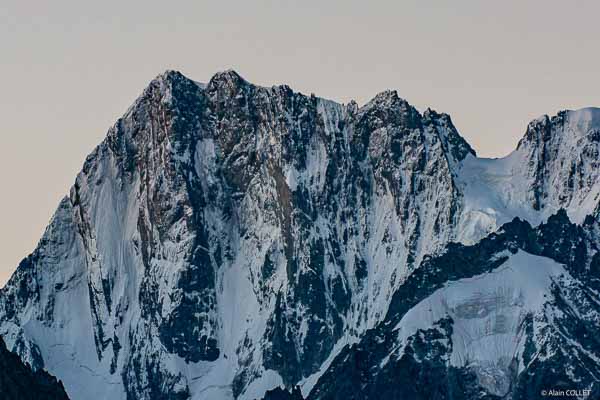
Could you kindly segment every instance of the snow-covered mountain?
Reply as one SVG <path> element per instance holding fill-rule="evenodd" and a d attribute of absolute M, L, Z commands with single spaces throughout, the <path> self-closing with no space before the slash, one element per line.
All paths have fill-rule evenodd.
<path fill-rule="evenodd" d="M 309 399 L 542 399 L 545 393 L 575 391 L 570 396 L 578 399 L 595 398 L 600 394 L 598 377 L 600 373 L 600 303 L 597 298 L 600 281 L 599 222 L 588 217 L 582 226 L 572 224 L 563 209 L 536 228 L 517 218 L 474 245 L 450 244 L 444 254 L 426 259 L 395 293 L 386 318 L 376 327 L 366 332 L 359 342 L 345 347 L 328 366 L 310 392 Z"/>
<path fill-rule="evenodd" d="M 575 111 L 563 111 L 553 117 L 543 116 L 531 122 L 514 152 L 501 159 L 483 159 L 469 156 L 463 163 L 458 181 L 465 198 L 465 202 L 459 237 L 462 241 L 470 242 L 490 229 L 495 229 L 516 216 L 538 224 L 561 208 L 567 209 L 570 219 L 580 224 L 588 214 L 600 217 L 600 108 L 586 108 Z"/>
<path fill-rule="evenodd" d="M 578 320 L 594 327 L 598 297 L 592 278 L 598 241 L 600 109 L 568 111 L 532 122 L 516 150 L 504 159 L 479 159 L 446 115 L 428 109 L 422 114 L 391 90 L 382 93 L 360 108 L 293 92 L 288 86 L 261 87 L 250 84 L 233 71 L 219 73 L 202 85 L 170 70 L 154 80 L 87 159 L 68 196 L 63 199 L 35 251 L 23 261 L 0 294 L 0 333 L 12 349 L 37 368 L 44 368 L 62 380 L 71 399 L 167 399 L 256 399 L 272 388 L 301 386 L 303 395 L 316 399 L 343 398 L 342 393 L 368 398 L 380 390 L 375 385 L 394 382 L 397 367 L 437 374 L 444 368 L 454 381 L 473 387 L 492 396 L 514 393 L 533 362 L 541 363 L 563 348 L 573 379 L 599 375 L 585 361 L 578 370 L 573 357 L 597 355 L 578 336 L 582 330 L 564 331 L 556 318 L 537 323 L 543 312 L 567 313 L 557 299 L 572 302 L 586 295 L 587 308 L 571 307 Z M 535 226 L 554 216 L 581 233 L 588 257 L 575 262 L 543 253 L 539 246 L 504 243 L 483 256 L 476 250 L 504 233 L 492 233 L 517 216 Z M 365 387 L 353 387 L 362 381 L 347 381 L 348 361 L 364 343 L 376 343 L 378 351 L 366 358 L 360 376 L 387 374 L 381 382 L 367 379 Z M 551 334 L 576 343 L 569 347 L 546 346 L 538 332 L 548 325 Z M 431 372 L 419 356 L 398 364 L 409 350 L 437 360 Z M 569 296 L 555 296 L 553 289 L 558 283 L 571 285 Z M 573 239 L 561 231 L 552 239 L 557 246 Z M 526 223 L 529 240 L 551 222 L 534 229 Z M 479 254 L 465 262 L 455 251 Z M 502 320 L 489 329 L 492 314 Z M 532 356 L 543 347 L 544 357 Z"/>

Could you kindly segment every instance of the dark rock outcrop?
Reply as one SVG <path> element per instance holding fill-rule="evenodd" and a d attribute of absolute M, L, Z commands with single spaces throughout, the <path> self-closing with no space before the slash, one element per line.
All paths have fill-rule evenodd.
<path fill-rule="evenodd" d="M 34 371 L 28 364 L 23 363 L 19 356 L 9 351 L 8 350 L 2 338 L 0 338 L 0 397 L 4 400 L 69 400 L 61 382 L 43 370 Z"/>

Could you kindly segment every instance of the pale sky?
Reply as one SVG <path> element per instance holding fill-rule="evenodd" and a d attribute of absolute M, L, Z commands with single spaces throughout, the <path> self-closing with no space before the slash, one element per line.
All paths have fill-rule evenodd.
<path fill-rule="evenodd" d="M 68 191 L 87 154 L 102 140 L 108 128 L 126 109 L 154 76 L 167 69 L 177 69 L 196 81 L 207 81 L 217 71 L 233 68 L 250 81 L 259 85 L 288 84 L 295 90 L 343 102 L 353 99 L 363 104 L 383 89 L 393 89 L 423 112 L 426 107 L 449 113 L 458 129 L 481 156 L 503 156 L 514 148 L 528 121 L 542 114 L 553 114 L 561 109 L 600 105 L 600 2 L 592 1 L 298 1 L 67 1 L 63 0 L 43 1 L 1 0 L 0 7 L 0 186 L 0 286 L 8 278 L 20 260 L 33 250 L 59 201 Z"/>

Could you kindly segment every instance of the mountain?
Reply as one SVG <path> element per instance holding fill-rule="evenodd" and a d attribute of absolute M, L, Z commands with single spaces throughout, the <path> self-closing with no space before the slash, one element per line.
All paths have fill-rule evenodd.
<path fill-rule="evenodd" d="M 451 244 L 443 255 L 426 259 L 420 269 L 411 275 L 395 293 L 386 318 L 377 327 L 366 332 L 358 343 L 344 348 L 331 363 L 310 394 L 309 399 L 476 399 L 526 399 L 543 398 L 543 390 L 580 390 L 579 398 L 589 398 L 588 390 L 599 393 L 600 353 L 600 304 L 597 300 L 600 281 L 599 224 L 590 217 L 582 227 L 572 224 L 563 209 L 536 228 L 517 218 L 473 246 Z"/>
<path fill-rule="evenodd" d="M 483 360 L 479 351 L 475 370 L 466 369 L 472 355 L 450 349 L 455 324 L 463 324 L 462 313 L 439 307 L 430 318 L 410 323 L 400 338 L 387 326 L 412 311 L 420 315 L 420 301 L 456 300 L 450 307 L 461 307 L 462 302 L 490 304 L 492 287 L 499 290 L 492 258 L 505 249 L 473 258 L 473 265 L 450 260 L 456 248 L 475 252 L 516 217 L 529 222 L 530 236 L 552 216 L 588 226 L 592 236 L 600 208 L 598 169 L 600 109 L 568 111 L 532 122 L 515 152 L 502 159 L 480 159 L 455 128 L 449 116 L 430 110 L 421 113 L 392 91 L 382 92 L 361 108 L 355 102 L 345 105 L 292 91 L 288 86 L 261 87 L 251 84 L 233 71 L 219 72 L 206 84 L 195 82 L 172 70 L 155 78 L 85 162 L 68 196 L 64 197 L 36 249 L 20 265 L 0 294 L 0 333 L 11 348 L 36 369 L 44 368 L 62 380 L 71 398 L 140 399 L 258 399 L 270 391 L 270 396 L 286 396 L 275 388 L 301 386 L 303 396 L 334 398 L 327 388 L 342 392 L 339 384 L 354 384 L 334 371 L 349 371 L 343 357 L 355 357 L 357 347 L 386 337 L 377 351 L 392 353 L 410 339 L 412 351 L 438 352 L 428 379 L 450 379 L 439 368 L 453 369 L 452 380 L 495 395 L 520 382 L 522 370 L 506 372 L 523 355 L 501 351 L 489 356 L 503 359 Z M 499 275 L 509 288 L 533 277 L 540 280 L 520 287 L 523 305 L 505 306 L 535 316 L 546 303 L 559 276 L 570 274 L 574 297 L 588 295 L 596 302 L 589 264 L 572 265 L 563 259 L 509 246 L 505 262 L 519 273 Z M 523 336 L 521 321 L 508 318 L 503 339 L 517 341 Z M 462 281 L 480 275 L 490 276 L 482 288 Z M 517 266 L 539 264 L 544 273 L 539 275 Z M 597 235 L 584 239 L 592 259 Z M 559 243 L 573 239 L 561 230 L 553 240 Z M 422 292 L 412 286 L 417 278 L 431 290 Z M 486 294 L 480 299 L 459 297 L 462 292 Z M 564 334 L 579 344 L 579 330 Z M 378 390 L 348 386 L 358 396 L 364 390 Z M 590 325 L 595 313 L 579 318 Z M 402 362 L 417 371 L 415 359 Z M 480 331 L 483 319 L 477 319 L 472 328 Z M 546 300 L 536 297 L 539 290 L 548 292 Z M 393 382 L 393 374 L 380 381 Z M 497 301 L 514 299 L 508 294 Z"/>
<path fill-rule="evenodd" d="M 496 229 L 516 216 L 538 224 L 561 208 L 566 209 L 570 217 L 580 224 L 588 214 L 600 217 L 600 108 L 587 108 L 575 111 L 563 111 L 553 117 L 543 116 L 531 122 L 514 152 L 502 159 L 479 159 L 472 156 L 464 162 L 459 180 L 465 195 L 465 209 L 460 238 L 468 242 L 473 235 L 481 237 L 481 232 L 489 232 L 489 227 Z"/>
<path fill-rule="evenodd" d="M 5 400 L 36 400 L 40 399 L 53 400 L 68 400 L 65 390 L 60 382 L 43 370 L 39 370 L 34 372 L 30 366 L 23 363 L 19 356 L 8 351 L 3 340 L 0 337 L 0 396 Z"/>

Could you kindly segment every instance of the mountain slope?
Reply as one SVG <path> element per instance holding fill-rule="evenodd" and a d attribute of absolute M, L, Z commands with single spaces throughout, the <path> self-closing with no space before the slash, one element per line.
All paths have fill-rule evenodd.
<path fill-rule="evenodd" d="M 30 366 L 23 364 L 22 360 L 16 354 L 10 353 L 1 337 L 0 339 L 0 397 L 5 400 L 35 400 L 39 399 L 54 400 L 68 400 L 62 384 L 43 370 L 33 371 Z"/>
<path fill-rule="evenodd" d="M 357 344 L 344 347 L 309 394 L 308 399 L 350 399 L 409 398 L 413 399 L 496 398 L 524 399 L 543 398 L 542 390 L 598 390 L 600 346 L 599 338 L 600 306 L 598 299 L 600 256 L 598 249 L 598 222 L 589 217 L 583 227 L 572 225 L 562 210 L 545 224 L 534 229 L 526 222 L 516 219 L 474 246 L 450 245 L 443 255 L 428 259 L 396 292 L 385 320 L 367 333 Z"/>
<path fill-rule="evenodd" d="M 597 213 L 595 116 L 566 124 L 551 122 L 546 136 L 580 135 L 576 145 L 565 146 L 558 138 L 545 140 L 544 158 L 536 155 L 538 128 L 531 128 L 514 154 L 529 161 L 530 169 L 504 168 L 501 179 L 490 179 L 506 160 L 479 160 L 447 116 L 428 109 L 422 114 L 391 90 L 379 94 L 365 106 L 345 105 L 295 92 L 285 85 L 265 88 L 250 84 L 233 71 L 218 73 L 206 84 L 200 84 L 170 70 L 154 80 L 87 159 L 68 196 L 61 203 L 36 250 L 22 262 L 0 295 L 0 334 L 23 359 L 60 377 L 74 400 L 99 392 L 107 399 L 260 398 L 269 389 L 301 383 L 305 394 L 347 343 L 355 343 L 385 318 L 390 304 L 415 271 L 431 268 L 424 258 L 441 253 L 452 240 L 474 243 L 517 214 L 536 224 L 562 207 L 582 215 Z M 567 160 L 582 160 L 574 178 L 536 170 L 553 171 Z M 560 196 L 546 188 L 561 186 Z"/>
<path fill-rule="evenodd" d="M 461 241 L 470 242 L 517 216 L 537 225 L 561 208 L 565 209 L 574 221 L 581 223 L 588 214 L 600 216 L 600 108 L 587 108 L 575 111 L 563 111 L 551 118 L 545 115 L 529 123 L 525 134 L 515 151 L 502 159 L 482 159 L 470 156 L 462 163 L 457 180 L 465 196 L 464 209 L 461 222 L 462 231 L 457 235 Z"/>

